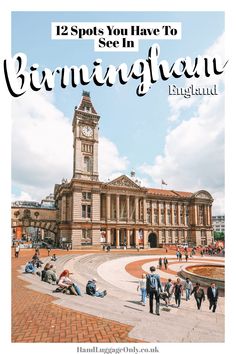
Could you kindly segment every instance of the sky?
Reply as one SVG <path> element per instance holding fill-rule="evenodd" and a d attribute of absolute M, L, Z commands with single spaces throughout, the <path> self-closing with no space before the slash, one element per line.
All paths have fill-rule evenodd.
<path fill-rule="evenodd" d="M 79 104 L 83 90 L 89 91 L 94 106 L 100 117 L 99 170 L 100 180 L 106 181 L 122 174 L 128 174 L 134 169 L 143 186 L 147 187 L 160 188 L 162 178 L 167 184 L 166 189 L 180 190 L 196 192 L 201 189 L 208 190 L 214 198 L 213 215 L 224 215 L 224 75 L 218 77 L 193 79 L 179 78 L 156 82 L 145 96 L 139 97 L 136 93 L 138 80 L 130 80 L 126 85 L 116 84 L 112 87 L 97 86 L 93 83 L 86 86 L 60 88 L 58 83 L 52 92 L 30 92 L 12 101 L 12 200 L 40 200 L 53 191 L 54 183 L 60 183 L 63 178 L 71 179 L 72 175 L 72 123 L 74 107 Z M 124 62 L 130 65 L 137 59 L 146 58 L 150 46 L 157 42 L 161 49 L 160 59 L 173 63 L 177 58 L 189 56 L 193 58 L 199 55 L 220 55 L 224 60 L 224 12 L 61 12 L 12 12 L 12 54 L 23 52 L 28 56 L 28 65 L 38 63 L 42 69 L 47 67 L 52 70 L 57 66 L 86 64 L 90 69 L 95 59 L 101 58 L 105 69 L 109 64 L 118 65 Z M 182 22 L 182 38 L 178 40 L 140 40 L 138 52 L 103 53 L 94 51 L 93 40 L 73 41 L 59 41 L 51 40 L 50 26 L 52 21 L 101 22 Z M 218 96 L 200 96 L 187 99 L 180 96 L 168 96 L 168 88 L 170 84 L 186 87 L 192 84 L 196 86 L 211 86 L 216 84 L 220 93 Z"/>

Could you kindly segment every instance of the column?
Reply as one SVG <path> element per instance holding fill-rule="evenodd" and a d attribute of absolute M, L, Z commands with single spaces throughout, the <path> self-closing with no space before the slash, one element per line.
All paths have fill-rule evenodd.
<path fill-rule="evenodd" d="M 112 230 L 108 229 L 106 231 L 106 239 L 108 244 L 111 244 L 111 231 Z"/>
<path fill-rule="evenodd" d="M 197 205 L 194 205 L 194 224 L 197 225 L 198 225 L 198 210 Z"/>
<path fill-rule="evenodd" d="M 164 224 L 167 225 L 167 204 L 168 203 L 164 202 Z"/>
<path fill-rule="evenodd" d="M 151 208 L 151 224 L 154 225 L 154 210 L 156 206 L 156 203 L 152 201 L 151 202 L 151 206 L 150 204 Z"/>
<path fill-rule="evenodd" d="M 137 229 L 135 229 L 135 246 L 139 245 L 139 230 Z"/>
<path fill-rule="evenodd" d="M 207 206 L 208 218 L 208 225 L 211 225 L 211 219 L 210 210 L 210 206 Z"/>
<path fill-rule="evenodd" d="M 127 248 L 130 248 L 130 230 L 128 229 L 126 230 L 127 234 L 126 233 L 127 236 Z"/>
<path fill-rule="evenodd" d="M 161 223 L 161 213 L 160 204 L 161 203 L 157 202 L 158 214 L 158 225 L 162 224 Z"/>
<path fill-rule="evenodd" d="M 177 225 L 180 225 L 180 207 L 179 203 L 176 204 L 177 214 Z"/>
<path fill-rule="evenodd" d="M 107 221 L 110 221 L 111 211 L 110 202 L 111 196 L 112 195 L 108 194 L 106 196 L 106 215 Z"/>
<path fill-rule="evenodd" d="M 137 197 L 135 197 L 135 222 L 138 222 L 139 220 L 139 198 Z"/>
<path fill-rule="evenodd" d="M 175 204 L 171 203 L 171 224 L 174 225 L 174 205 Z"/>
<path fill-rule="evenodd" d="M 130 214 L 129 207 L 129 196 L 126 196 L 126 204 L 127 218 L 127 222 L 129 222 L 129 212 Z"/>
<path fill-rule="evenodd" d="M 143 198 L 143 222 L 146 223 L 147 219 L 147 209 L 146 202 L 146 198 Z"/>
<path fill-rule="evenodd" d="M 116 195 L 116 219 L 118 223 L 119 220 L 119 195 Z"/>
<path fill-rule="evenodd" d="M 146 230 L 144 230 L 144 236 L 143 234 L 144 238 L 144 248 L 147 248 L 148 247 L 147 243 L 148 245 L 148 231 Z"/>
<path fill-rule="evenodd" d="M 187 205 L 183 204 L 183 224 L 186 225 L 186 206 Z"/>
<path fill-rule="evenodd" d="M 116 229 L 116 248 L 120 248 L 120 229 Z"/>

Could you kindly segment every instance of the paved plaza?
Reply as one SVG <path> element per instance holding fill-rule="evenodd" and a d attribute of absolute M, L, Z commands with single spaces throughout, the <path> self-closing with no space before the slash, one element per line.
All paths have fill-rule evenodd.
<path fill-rule="evenodd" d="M 209 311 L 207 299 L 203 304 L 201 310 L 197 310 L 194 296 L 187 303 L 183 295 L 180 308 L 176 308 L 173 298 L 167 312 L 164 302 L 161 303 L 161 317 L 149 313 L 148 299 L 146 306 L 141 306 L 139 293 L 137 289 L 138 280 L 144 272 L 148 272 L 151 265 L 157 266 L 159 257 L 167 256 L 169 262 L 167 270 L 163 269 L 157 271 L 163 283 L 169 278 L 176 280 L 177 274 L 181 268 L 186 266 L 185 259 L 182 263 L 177 260 L 174 251 L 163 254 L 163 250 L 122 251 L 113 251 L 109 253 L 98 251 L 56 251 L 58 259 L 55 263 L 58 275 L 64 269 L 68 269 L 73 273 L 72 277 L 80 286 L 83 296 L 73 296 L 52 292 L 55 286 L 42 282 L 39 277 L 23 273 L 23 265 L 33 256 L 33 250 L 22 251 L 18 259 L 12 258 L 13 272 L 13 305 L 12 342 L 164 342 L 224 342 L 224 296 L 219 297 L 216 313 Z M 86 280 L 97 277 L 97 284 L 101 290 L 106 289 L 109 294 L 103 298 L 91 297 L 85 294 Z M 224 257 L 212 257 L 196 255 L 188 261 L 187 265 L 194 264 L 224 264 Z M 42 250 L 40 256 L 44 262 L 49 260 L 46 250 Z"/>

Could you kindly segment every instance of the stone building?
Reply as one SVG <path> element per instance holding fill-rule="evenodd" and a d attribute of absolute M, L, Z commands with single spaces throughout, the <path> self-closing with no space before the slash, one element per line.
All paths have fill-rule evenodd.
<path fill-rule="evenodd" d="M 97 113 L 92 103 L 88 92 L 84 92 L 79 106 L 75 107 L 73 122 L 73 177 L 69 182 L 64 180 L 62 184 L 55 185 L 54 194 L 57 207 L 57 220 L 59 221 L 58 242 L 63 243 L 71 243 L 72 248 L 76 249 L 91 245 L 99 247 L 104 243 L 108 243 L 117 248 L 125 245 L 129 247 L 158 247 L 168 244 L 180 244 L 190 242 L 199 245 L 206 245 L 212 243 L 212 224 L 211 219 L 213 198 L 208 191 L 201 190 L 194 193 L 179 191 L 141 187 L 134 178 L 123 175 L 109 182 L 99 182 L 98 165 L 98 145 L 99 141 L 98 126 L 100 117 Z"/>

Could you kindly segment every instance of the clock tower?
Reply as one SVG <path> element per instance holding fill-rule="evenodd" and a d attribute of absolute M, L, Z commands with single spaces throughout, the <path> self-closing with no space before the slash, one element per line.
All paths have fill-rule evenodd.
<path fill-rule="evenodd" d="M 95 110 L 91 101 L 89 92 L 83 91 L 81 100 L 80 105 L 75 107 L 74 113 L 73 124 L 73 148 L 74 152 L 73 163 L 73 178 L 79 178 L 77 179 L 87 180 L 98 181 L 98 124 L 100 117 Z"/>

